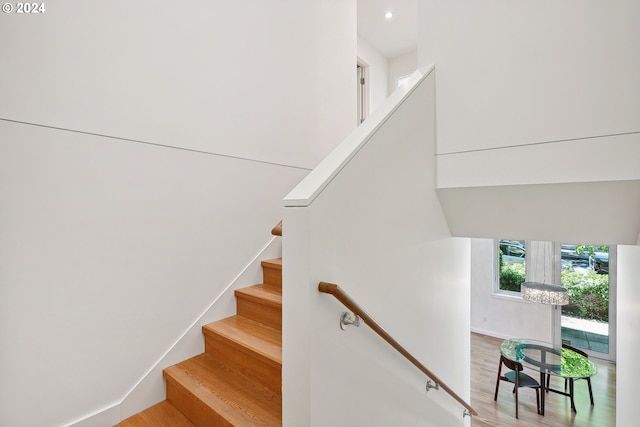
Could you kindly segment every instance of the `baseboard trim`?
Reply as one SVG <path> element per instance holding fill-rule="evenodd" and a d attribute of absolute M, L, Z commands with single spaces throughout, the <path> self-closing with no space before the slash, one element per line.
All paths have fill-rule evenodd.
<path fill-rule="evenodd" d="M 121 421 L 121 402 L 98 411 L 90 415 L 84 417 L 67 425 L 67 427 L 98 427 L 113 426 Z"/>
<path fill-rule="evenodd" d="M 471 330 L 472 333 L 476 333 L 492 337 L 503 339 L 508 339 L 513 337 L 491 331 L 481 329 L 472 327 Z"/>

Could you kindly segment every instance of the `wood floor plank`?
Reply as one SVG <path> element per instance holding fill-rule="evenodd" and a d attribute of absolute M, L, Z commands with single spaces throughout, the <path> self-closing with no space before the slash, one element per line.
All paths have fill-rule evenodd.
<path fill-rule="evenodd" d="M 591 407 L 586 381 L 575 381 L 575 401 L 577 413 L 571 411 L 569 398 L 555 393 L 546 394 L 545 415 L 538 415 L 536 411 L 536 396 L 533 390 L 522 389 L 519 394 L 519 419 L 515 419 L 515 402 L 510 385 L 502 381 L 499 390 L 498 401 L 494 402 L 494 396 L 500 352 L 499 347 L 502 339 L 471 333 L 471 405 L 479 412 L 479 416 L 473 417 L 471 423 L 472 427 L 499 426 L 538 427 L 556 427 L 560 426 L 583 427 L 616 427 L 616 366 L 612 363 L 596 359 L 592 359 L 598 368 L 598 373 L 591 379 L 592 383 L 595 405 Z M 563 384 L 560 379 L 552 377 L 552 387 L 561 388 Z M 533 377 L 538 378 L 534 372 L 529 372 Z"/>

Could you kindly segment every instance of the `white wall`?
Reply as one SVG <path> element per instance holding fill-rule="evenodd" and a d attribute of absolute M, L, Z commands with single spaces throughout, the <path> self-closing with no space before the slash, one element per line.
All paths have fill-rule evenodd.
<path fill-rule="evenodd" d="M 452 153 L 472 150 L 628 133 L 633 132 L 638 142 L 640 128 L 640 81 L 636 76 L 640 74 L 640 28 L 636 25 L 640 14 L 640 3 L 623 0 L 604 2 L 597 0 L 570 0 L 561 2 L 529 0 L 514 2 L 507 0 L 464 0 L 454 3 L 444 0 L 419 0 L 419 65 L 438 64 L 438 153 Z"/>
<path fill-rule="evenodd" d="M 1 425 L 32 426 L 65 424 L 117 403 L 265 245 L 269 239 L 269 231 L 279 218 L 278 202 L 301 177 L 303 171 L 270 165 L 5 122 L 0 122 L 0 193 L 2 234 L 0 326 L 4 344 L 0 364 L 6 386 L 1 394 Z M 267 176 L 270 185 L 261 185 Z"/>
<path fill-rule="evenodd" d="M 482 151 L 439 155 L 437 159 L 439 188 L 471 187 L 484 187 L 504 185 L 518 185 L 564 183 L 588 183 L 602 181 L 627 181 L 640 179 L 640 170 L 637 159 L 640 158 L 640 146 L 637 135 L 630 134 L 610 137 L 603 137 L 549 144 L 532 145 Z"/>
<path fill-rule="evenodd" d="M 65 425 L 88 417 L 112 422 L 121 410 L 113 410 L 176 341 L 270 241 L 270 229 L 281 217 L 280 200 L 355 124 L 355 1 L 269 2 L 183 2 L 178 5 L 164 1 L 91 3 L 70 0 L 50 5 L 42 16 L 3 15 L 0 38 L 13 41 L 4 45 L 0 87 L 0 219 L 1 243 L 0 334 L 3 338 L 0 364 L 4 387 L 0 395 L 0 424 L 20 427 Z"/>
<path fill-rule="evenodd" d="M 344 307 L 332 297 L 317 291 L 319 281 L 337 283 L 394 337 L 463 398 L 469 398 L 469 306 L 470 254 L 469 240 L 451 238 L 434 190 L 434 75 L 432 71 L 417 89 L 389 116 L 403 95 L 401 89 L 352 134 L 285 199 L 283 254 L 283 399 L 284 425 L 297 426 L 358 425 L 448 426 L 463 425 L 462 407 L 443 392 L 425 392 L 427 378 L 364 325 L 344 332 L 339 329 L 339 317 Z"/>
<path fill-rule="evenodd" d="M 638 362 L 636 356 L 640 350 L 640 337 L 638 333 L 640 329 L 640 288 L 639 284 L 640 270 L 640 246 L 626 246 L 622 245 L 617 248 L 618 263 L 617 302 L 617 367 L 619 374 L 616 378 L 616 418 L 618 426 L 633 425 L 637 417 L 637 400 L 633 398 L 639 378 L 636 367 Z"/>
<path fill-rule="evenodd" d="M 494 237 L 506 232 L 521 238 L 557 241 L 607 242 L 634 244 L 640 231 L 640 170 L 637 160 L 640 156 L 640 142 L 637 133 L 529 146 L 523 146 L 441 155 L 437 156 L 437 178 L 440 197 L 454 235 L 482 237 Z M 592 216 L 577 213 L 595 210 L 609 221 L 592 222 Z"/>
<path fill-rule="evenodd" d="M 634 243 L 640 230 L 640 169 L 637 164 L 640 130 L 640 81 L 634 77 L 640 73 L 640 31 L 635 23 L 640 15 L 640 4 L 623 0 L 604 3 L 594 0 L 557 2 L 528 0 L 516 3 L 505 0 L 462 1 L 454 3 L 438 0 L 419 0 L 419 64 L 438 64 L 437 90 L 438 132 L 437 165 L 439 195 L 453 235 L 494 238 L 505 232 L 534 240 Z M 611 221 L 596 224 L 586 215 L 575 215 L 577 207 L 587 203 L 602 205 L 597 212 Z M 542 206 L 554 206 L 551 210 L 522 209 L 529 205 Z M 608 203 L 600 203 L 604 194 Z"/>
<path fill-rule="evenodd" d="M 327 1 L 293 2 L 285 0 L 266 2 L 256 0 L 207 2 L 192 0 L 175 4 L 167 1 L 145 0 L 134 3 L 118 0 L 99 5 L 78 0 L 67 0 L 50 6 L 45 14 L 27 20 L 18 15 L 5 16 L 0 31 L 3 40 L 13 40 L 3 48 L 0 117 L 10 119 L 199 150 L 311 168 L 316 165 L 355 123 L 355 78 L 345 80 L 345 74 L 356 75 L 352 66 L 356 53 L 355 1 Z M 274 118 L 274 104 L 279 114 Z"/>
<path fill-rule="evenodd" d="M 412 74 L 417 68 L 417 51 L 414 50 L 389 59 L 389 69 L 388 90 L 391 94 L 397 87 L 397 79 Z"/>
<path fill-rule="evenodd" d="M 389 73 L 389 64 L 386 58 L 380 53 L 364 39 L 358 36 L 358 43 L 357 50 L 359 60 L 365 63 L 367 67 L 369 87 L 369 112 L 372 113 L 385 101 L 389 93 L 387 86 L 387 82 Z"/>
<path fill-rule="evenodd" d="M 495 239 L 471 239 L 471 331 L 502 338 L 525 337 L 548 342 L 552 342 L 554 337 L 551 306 L 526 302 L 520 297 L 494 293 L 497 267 Z M 527 268 L 527 279 L 531 281 L 542 281 L 544 277 L 532 275 L 531 268 Z M 528 250 L 532 249 L 539 242 L 530 242 Z"/>

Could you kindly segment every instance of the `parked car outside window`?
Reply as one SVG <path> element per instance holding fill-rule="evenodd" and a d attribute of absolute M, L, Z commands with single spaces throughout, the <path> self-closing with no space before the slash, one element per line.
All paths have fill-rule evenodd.
<path fill-rule="evenodd" d="M 599 274 L 609 274 L 609 254 L 605 252 L 597 252 L 590 256 L 590 263 L 591 269 Z"/>
<path fill-rule="evenodd" d="M 502 253 L 503 262 L 510 264 L 519 263 L 524 263 L 526 256 L 526 248 L 523 242 L 513 240 L 499 240 L 499 248 Z"/>

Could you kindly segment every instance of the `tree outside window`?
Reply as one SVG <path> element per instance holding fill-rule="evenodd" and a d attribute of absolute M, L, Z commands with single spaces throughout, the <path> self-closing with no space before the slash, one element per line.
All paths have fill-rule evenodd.
<path fill-rule="evenodd" d="M 519 293 L 521 285 L 525 280 L 526 276 L 526 243 L 522 240 L 498 240 L 499 266 L 499 290 Z"/>

